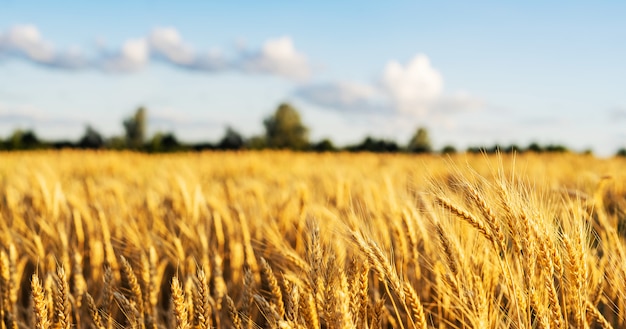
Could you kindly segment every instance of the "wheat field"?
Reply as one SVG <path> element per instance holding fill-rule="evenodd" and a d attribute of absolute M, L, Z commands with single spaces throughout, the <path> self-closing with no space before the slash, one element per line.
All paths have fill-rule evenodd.
<path fill-rule="evenodd" d="M 465 328 L 626 328 L 626 246 L 624 241 L 626 217 L 626 160 L 568 154 L 552 155 L 457 155 L 452 157 L 360 154 L 318 154 L 279 152 L 203 153 L 152 155 L 130 153 L 64 151 L 58 152 L 0 153 L 0 315 L 3 328 Z"/>

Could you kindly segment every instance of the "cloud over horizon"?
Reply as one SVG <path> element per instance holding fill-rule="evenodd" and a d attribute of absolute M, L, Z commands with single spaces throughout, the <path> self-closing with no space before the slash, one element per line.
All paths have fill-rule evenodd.
<path fill-rule="evenodd" d="M 380 83 L 382 87 L 389 96 L 398 111 L 404 114 L 415 114 L 422 116 L 427 113 L 430 106 L 440 98 L 443 91 L 443 78 L 439 72 L 432 66 L 428 57 L 423 54 L 416 54 L 409 62 L 406 66 L 394 60 L 390 61 L 385 67 L 383 71 Z"/>
<path fill-rule="evenodd" d="M 292 40 L 288 37 L 281 37 L 276 39 L 271 39 L 265 42 L 262 48 L 258 51 L 249 54 L 241 63 L 244 71 L 255 73 L 266 73 L 284 76 L 296 80 L 304 80 L 310 76 L 311 70 L 306 56 L 296 50 Z"/>
<path fill-rule="evenodd" d="M 375 113 L 380 113 L 388 110 L 388 105 L 384 93 L 378 88 L 372 85 L 355 82 L 349 82 L 341 81 L 338 82 L 311 84 L 300 87 L 294 93 L 294 95 L 307 101 L 323 107 L 344 111 L 358 113 L 358 112 Z"/>
<path fill-rule="evenodd" d="M 394 60 L 387 63 L 380 74 L 378 79 L 367 83 L 342 81 L 325 83 L 304 85 L 296 90 L 294 95 L 310 103 L 333 110 L 347 112 L 384 113 L 417 118 L 444 116 L 455 113 L 481 108 L 485 106 L 485 102 L 466 92 L 459 91 L 452 94 L 444 93 L 444 81 L 441 73 L 432 66 L 428 57 L 423 54 L 416 54 L 405 66 Z"/>
<path fill-rule="evenodd" d="M 153 29 L 147 38 L 147 44 L 153 58 L 180 67 L 192 70 L 211 72 L 228 69 L 232 60 L 225 59 L 220 52 L 216 50 L 212 50 L 201 53 L 195 51 L 191 45 L 184 41 L 182 37 L 174 27 L 158 27 Z"/>
<path fill-rule="evenodd" d="M 69 69 L 77 69 L 87 66 L 87 61 L 82 52 L 78 47 L 73 47 L 61 52 L 57 51 L 54 46 L 50 41 L 44 39 L 35 25 L 16 25 L 3 32 L 0 31 L 0 55 L 12 56 L 28 60 L 40 65 L 58 68 Z"/>
<path fill-rule="evenodd" d="M 149 50 L 147 42 L 143 39 L 130 39 L 125 42 L 117 53 L 108 55 L 105 55 L 101 65 L 104 70 L 112 72 L 130 72 L 137 71 L 144 67 L 147 64 L 149 56 Z"/>
<path fill-rule="evenodd" d="M 93 69 L 116 73 L 131 73 L 144 69 L 153 59 L 178 67 L 196 71 L 208 72 L 229 71 L 282 77 L 293 81 L 303 81 L 310 77 L 312 69 L 307 56 L 296 48 L 292 39 L 287 36 L 267 39 L 259 49 L 239 49 L 229 57 L 225 57 L 219 50 L 196 51 L 193 46 L 186 42 L 175 27 L 157 27 L 145 36 L 127 39 L 119 48 L 111 50 L 102 46 L 94 50 L 92 58 L 88 58 L 80 48 L 75 47 L 59 52 L 52 43 L 44 38 L 36 25 L 16 25 L 4 31 L 0 31 L 0 58 L 19 58 L 43 66 L 60 69 Z"/>

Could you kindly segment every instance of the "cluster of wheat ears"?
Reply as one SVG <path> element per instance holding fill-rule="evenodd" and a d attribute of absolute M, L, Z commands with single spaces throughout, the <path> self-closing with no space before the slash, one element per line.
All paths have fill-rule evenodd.
<path fill-rule="evenodd" d="M 156 156 L 128 153 L 68 151 L 0 154 L 0 328 L 404 328 L 626 328 L 626 247 L 623 236 L 626 219 L 626 161 L 571 155 L 473 156 L 463 154 L 451 158 L 428 156 L 353 154 L 298 154 L 283 152 L 186 154 Z"/>

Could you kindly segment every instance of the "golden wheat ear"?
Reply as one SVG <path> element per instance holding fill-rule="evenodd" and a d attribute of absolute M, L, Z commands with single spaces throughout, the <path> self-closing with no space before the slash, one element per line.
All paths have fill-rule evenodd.
<path fill-rule="evenodd" d="M 230 296 L 226 295 L 225 297 L 225 301 L 227 305 L 228 312 L 233 328 L 238 329 L 242 329 L 243 327 L 241 318 L 238 312 L 234 302 L 231 298 Z"/>
<path fill-rule="evenodd" d="M 185 295 L 182 284 L 180 282 L 177 276 L 172 277 L 171 289 L 172 297 L 172 302 L 173 310 L 176 322 L 176 329 L 186 329 L 190 327 L 190 324 L 188 318 L 189 310 L 187 309 L 187 305 Z"/>
<path fill-rule="evenodd" d="M 57 276 L 57 291 L 55 303 L 55 307 L 58 324 L 62 329 L 70 329 L 72 324 L 72 320 L 71 316 L 72 308 L 70 301 L 70 292 L 69 285 L 67 280 L 66 273 L 62 265 L 59 265 L 56 272 Z"/>
<path fill-rule="evenodd" d="M 50 321 L 48 317 L 48 311 L 47 309 L 48 305 L 46 301 L 45 291 L 39 276 L 35 273 L 32 277 L 31 283 L 31 287 L 33 303 L 33 310 L 35 314 L 35 327 L 38 329 L 46 329 L 50 327 Z"/>
<path fill-rule="evenodd" d="M 89 312 L 91 316 L 91 322 L 92 320 L 94 326 L 98 329 L 102 329 L 106 328 L 103 323 L 102 318 L 93 298 L 88 292 L 85 292 L 84 298 L 86 299 Z"/>

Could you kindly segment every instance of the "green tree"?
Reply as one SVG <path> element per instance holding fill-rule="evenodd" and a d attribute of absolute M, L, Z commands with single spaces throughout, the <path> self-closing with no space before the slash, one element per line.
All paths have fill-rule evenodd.
<path fill-rule="evenodd" d="M 266 137 L 268 146 L 272 148 L 277 148 L 281 149 L 286 148 L 300 150 L 307 148 L 309 143 L 308 138 L 308 128 L 302 124 L 300 115 L 296 109 L 287 103 L 284 103 L 279 106 L 274 115 L 269 117 L 264 120 L 264 124 L 266 131 Z"/>
<path fill-rule="evenodd" d="M 418 153 L 429 153 L 432 151 L 432 147 L 430 137 L 427 129 L 423 127 L 419 127 L 409 142 L 408 146 L 407 148 L 409 152 Z"/>
<path fill-rule="evenodd" d="M 146 146 L 146 150 L 150 152 L 173 152 L 181 150 L 182 146 L 172 131 L 168 133 L 156 132 Z"/>
<path fill-rule="evenodd" d="M 252 136 L 246 141 L 245 146 L 245 147 L 252 150 L 261 150 L 266 148 L 267 146 L 267 140 L 265 136 Z"/>
<path fill-rule="evenodd" d="M 18 129 L 13 132 L 13 134 L 7 139 L 6 143 L 7 149 L 12 150 L 27 150 L 41 148 L 43 144 L 36 135 L 34 131 L 30 130 L 22 130 Z"/>
<path fill-rule="evenodd" d="M 23 148 L 22 142 L 22 138 L 25 132 L 20 129 L 16 129 L 12 134 L 7 140 L 7 145 L 9 150 L 18 150 Z"/>
<path fill-rule="evenodd" d="M 162 150 L 162 142 L 164 135 L 164 133 L 157 131 L 147 143 L 146 148 L 147 152 L 161 152 Z"/>
<path fill-rule="evenodd" d="M 90 125 L 87 125 L 83 137 L 79 140 L 78 145 L 80 148 L 95 149 L 101 148 L 105 145 L 105 141 L 101 134 Z"/>
<path fill-rule="evenodd" d="M 121 150 L 125 148 L 127 144 L 124 136 L 114 136 L 108 139 L 107 139 L 105 143 L 106 147 L 115 150 Z"/>
<path fill-rule="evenodd" d="M 332 152 L 337 151 L 337 149 L 334 145 L 332 141 L 330 139 L 326 138 L 316 143 L 311 145 L 311 150 L 315 151 L 316 152 Z"/>
<path fill-rule="evenodd" d="M 142 147 L 145 139 L 147 127 L 147 122 L 146 108 L 140 107 L 135 113 L 132 117 L 126 119 L 123 123 L 126 134 L 126 138 L 127 146 L 131 148 L 138 149 Z"/>
<path fill-rule="evenodd" d="M 346 150 L 353 152 L 363 152 L 386 153 L 390 153 L 397 152 L 401 149 L 396 142 L 392 140 L 379 139 L 369 136 L 367 136 L 360 144 L 348 146 Z"/>
<path fill-rule="evenodd" d="M 226 150 L 235 150 L 242 149 L 245 145 L 245 141 L 243 136 L 233 128 L 229 126 L 226 130 L 225 134 L 216 147 L 219 149 Z"/>
<path fill-rule="evenodd" d="M 544 151 L 543 147 L 541 147 L 538 143 L 534 142 L 528 146 L 526 150 L 530 152 L 539 153 L 543 152 Z"/>
<path fill-rule="evenodd" d="M 567 147 L 563 145 L 557 144 L 550 144 L 545 147 L 545 151 L 547 152 L 558 153 L 564 153 L 569 151 Z"/>
<path fill-rule="evenodd" d="M 457 153 L 457 152 L 456 148 L 452 145 L 447 145 L 443 147 L 441 151 L 442 154 L 453 154 Z"/>

